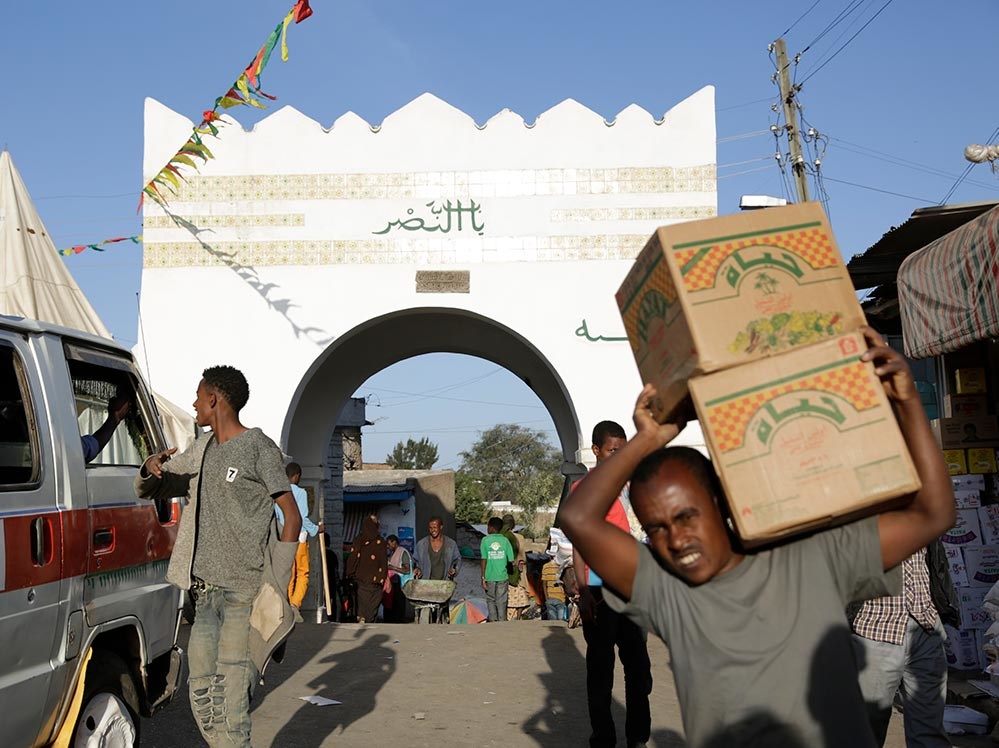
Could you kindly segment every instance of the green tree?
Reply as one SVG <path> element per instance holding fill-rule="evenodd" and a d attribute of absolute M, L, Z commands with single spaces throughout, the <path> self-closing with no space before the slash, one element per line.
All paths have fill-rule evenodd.
<path fill-rule="evenodd" d="M 411 437 L 405 444 L 401 441 L 397 443 L 391 454 L 386 456 L 386 463 L 391 467 L 397 469 L 403 469 L 430 470 L 438 460 L 438 447 L 427 438 L 427 436 L 415 442 Z"/>
<path fill-rule="evenodd" d="M 550 444 L 545 433 L 515 424 L 500 424 L 484 432 L 468 450 L 461 453 L 462 461 L 460 472 L 466 474 L 478 491 L 477 496 L 484 502 L 508 500 L 521 508 L 521 520 L 533 535 L 533 521 L 540 508 L 554 505 L 560 496 L 563 479 L 560 470 L 562 459 L 561 453 Z"/>
<path fill-rule="evenodd" d="M 460 470 L 455 473 L 455 519 L 473 524 L 482 523 L 486 518 L 486 507 L 482 500 L 481 484 L 477 482 L 472 476 Z"/>

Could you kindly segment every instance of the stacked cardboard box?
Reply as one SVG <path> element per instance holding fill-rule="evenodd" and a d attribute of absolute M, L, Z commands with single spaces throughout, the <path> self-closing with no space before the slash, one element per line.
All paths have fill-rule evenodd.
<path fill-rule="evenodd" d="M 857 329 L 866 322 L 826 219 L 819 205 L 810 203 L 660 228 L 650 239 L 616 296 L 643 381 L 655 384 L 660 398 L 652 408 L 660 422 L 696 413 L 727 495 L 731 520 L 747 548 L 872 513 L 918 489 L 918 479 L 872 364 L 859 361 L 866 344 Z"/>
<path fill-rule="evenodd" d="M 981 368 L 958 370 L 955 378 L 957 393 L 944 398 L 943 418 L 931 423 L 942 448 L 951 473 L 958 516 L 955 526 L 941 538 L 950 562 L 951 577 L 958 593 L 961 621 L 960 630 L 950 629 L 947 656 L 952 668 L 979 670 L 987 665 L 983 650 L 985 630 L 991 626 L 993 620 L 983 608 L 985 594 L 999 581 L 999 484 L 995 461 L 999 438 L 999 425 L 995 416 L 989 415 L 984 373 Z"/>

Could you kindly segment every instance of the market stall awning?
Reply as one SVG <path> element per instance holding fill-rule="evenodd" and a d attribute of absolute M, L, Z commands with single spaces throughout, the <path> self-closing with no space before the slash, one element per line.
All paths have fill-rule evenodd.
<path fill-rule="evenodd" d="M 956 350 L 978 340 L 999 335 L 999 207 L 995 207 L 911 254 L 899 267 L 897 279 L 902 328 L 906 355 L 912 358 L 925 358 Z"/>

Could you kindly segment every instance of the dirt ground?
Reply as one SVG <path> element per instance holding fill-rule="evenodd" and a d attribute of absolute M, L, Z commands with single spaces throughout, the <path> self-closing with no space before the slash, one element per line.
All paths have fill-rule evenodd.
<path fill-rule="evenodd" d="M 448 748 L 452 746 L 487 746 L 547 748 L 585 747 L 589 733 L 585 693 L 584 645 L 581 629 L 568 630 L 563 622 L 523 621 L 498 624 L 461 625 L 371 624 L 301 624 L 296 627 L 284 663 L 271 665 L 253 703 L 253 745 L 260 748 L 393 745 L 408 748 Z M 653 637 L 649 645 L 653 665 L 652 744 L 660 748 L 684 746 L 680 716 L 664 645 Z M 154 748 L 188 748 L 201 744 L 185 693 L 155 718 L 142 721 L 142 745 Z M 620 742 L 624 746 L 623 677 L 617 667 L 614 704 Z M 886 746 L 904 747 L 900 718 L 896 714 Z M 313 706 L 298 698 L 315 694 L 343 702 L 338 706 Z M 993 745 L 984 737 L 954 743 L 982 748 Z M 189 626 L 182 627 L 182 643 L 186 642 Z"/>

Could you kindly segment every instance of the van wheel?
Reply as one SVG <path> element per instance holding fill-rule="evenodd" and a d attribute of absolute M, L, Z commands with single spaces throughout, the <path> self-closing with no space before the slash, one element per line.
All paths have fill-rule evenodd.
<path fill-rule="evenodd" d="M 123 660 L 113 653 L 98 650 L 94 652 L 88 667 L 81 709 L 74 732 L 73 747 L 78 748 L 100 745 L 109 748 L 131 748 L 139 744 L 140 721 L 138 715 L 138 696 L 133 678 Z"/>

